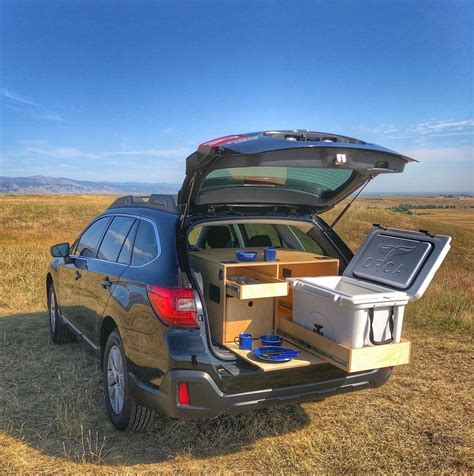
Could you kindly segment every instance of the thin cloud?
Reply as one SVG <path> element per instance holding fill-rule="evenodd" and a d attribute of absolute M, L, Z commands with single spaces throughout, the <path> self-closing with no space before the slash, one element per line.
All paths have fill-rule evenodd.
<path fill-rule="evenodd" d="M 21 155 L 26 156 L 46 157 L 54 159 L 71 160 L 77 159 L 82 160 L 89 160 L 91 161 L 109 159 L 116 159 L 122 163 L 122 159 L 138 159 L 149 160 L 156 159 L 184 160 L 192 151 L 189 149 L 180 147 L 173 149 L 151 149 L 129 150 L 97 152 L 91 152 L 72 147 L 50 147 L 44 144 L 38 145 L 28 145 L 23 148 Z"/>
<path fill-rule="evenodd" d="M 58 170 L 68 170 L 68 176 L 72 178 L 94 179 L 98 176 L 104 176 L 104 165 L 106 168 L 105 177 L 109 180 L 118 180 L 156 182 L 164 182 L 177 183 L 182 181 L 185 171 L 184 160 L 190 151 L 184 148 L 168 149 L 148 149 L 117 151 L 91 152 L 75 147 L 53 147 L 42 141 L 28 141 L 22 149 L 15 152 L 11 151 L 2 158 L 2 174 L 12 176 L 21 176 L 38 174 L 56 176 Z"/>
<path fill-rule="evenodd" d="M 466 120 L 448 120 L 440 121 L 432 122 L 434 121 L 425 122 L 417 124 L 413 127 L 414 132 L 424 134 L 451 133 L 459 134 L 459 132 L 468 132 L 473 130 L 474 126 L 474 119 L 468 119 Z"/>
<path fill-rule="evenodd" d="M 461 119 L 438 120 L 432 119 L 430 120 L 408 125 L 403 125 L 383 123 L 375 127 L 368 127 L 362 126 L 360 130 L 375 136 L 380 136 L 381 139 L 394 139 L 398 140 L 415 139 L 422 137 L 442 137 L 466 135 L 474 134 L 474 119 Z"/>
<path fill-rule="evenodd" d="M 29 155 L 38 156 L 56 159 L 61 159 L 65 160 L 72 159 L 81 159 L 92 160 L 100 158 L 100 155 L 87 152 L 76 148 L 70 147 L 57 148 L 39 147 L 25 147 L 22 155 Z"/>
<path fill-rule="evenodd" d="M 3 96 L 8 99 L 15 102 L 26 105 L 36 107 L 41 107 L 36 103 L 30 100 L 13 93 L 9 90 L 7 89 L 3 89 Z"/>
<path fill-rule="evenodd" d="M 114 152 L 109 152 L 105 154 L 112 156 L 127 156 L 144 157 L 167 158 L 178 159 L 187 157 L 192 151 L 186 148 L 178 148 L 174 149 L 156 149 L 134 150 L 130 150 Z"/>
<path fill-rule="evenodd" d="M 472 147 L 466 146 L 468 147 L 457 147 L 423 148 L 408 148 L 403 151 L 405 154 L 423 163 L 428 162 L 444 162 L 448 163 L 453 162 L 473 163 L 474 153 Z"/>
<path fill-rule="evenodd" d="M 56 122 L 64 122 L 64 119 L 58 114 L 50 110 L 31 100 L 14 93 L 7 89 L 2 89 L 2 97 L 6 99 L 5 107 L 12 110 L 16 110 L 28 114 L 31 118 Z"/>

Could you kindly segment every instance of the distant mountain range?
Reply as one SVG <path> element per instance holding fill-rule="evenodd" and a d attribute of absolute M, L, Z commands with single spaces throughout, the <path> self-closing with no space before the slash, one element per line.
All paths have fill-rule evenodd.
<path fill-rule="evenodd" d="M 172 194 L 177 194 L 182 184 L 166 183 L 119 182 L 97 181 L 83 181 L 66 178 L 59 178 L 37 175 L 26 177 L 10 177 L 0 176 L 0 194 L 93 194 L 102 195 L 106 194 L 115 195 L 138 194 L 148 195 L 153 193 Z M 382 196 L 405 195 L 409 196 L 420 195 L 424 196 L 429 195 L 441 195 L 467 196 L 471 197 L 473 193 L 463 193 L 459 192 L 409 192 L 371 192 L 363 193 L 362 195 Z"/>
<path fill-rule="evenodd" d="M 0 176 L 0 194 L 140 194 L 163 193 L 176 194 L 180 188 L 180 184 L 162 183 L 118 182 L 96 181 L 83 181 L 66 178 L 57 178 L 38 175 L 37 176 L 21 177 L 10 177 Z"/>

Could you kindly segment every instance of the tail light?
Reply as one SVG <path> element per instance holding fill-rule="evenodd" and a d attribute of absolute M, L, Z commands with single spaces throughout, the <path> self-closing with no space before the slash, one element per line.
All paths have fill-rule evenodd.
<path fill-rule="evenodd" d="M 181 405 L 191 405 L 191 401 L 189 391 L 189 387 L 187 382 L 179 382 L 178 385 L 177 403 Z"/>
<path fill-rule="evenodd" d="M 147 285 L 147 291 L 150 302 L 154 310 L 160 319 L 166 324 L 179 327 L 194 328 L 199 328 L 197 319 L 196 308 L 193 290 L 189 288 L 170 288 L 153 285 Z"/>

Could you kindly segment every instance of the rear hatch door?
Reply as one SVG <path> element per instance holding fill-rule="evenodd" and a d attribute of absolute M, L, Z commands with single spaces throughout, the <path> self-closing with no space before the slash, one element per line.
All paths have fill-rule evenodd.
<path fill-rule="evenodd" d="M 186 214 L 191 213 L 206 212 L 209 208 L 222 206 L 236 208 L 241 212 L 258 207 L 287 207 L 308 213 L 320 213 L 329 209 L 366 183 L 369 179 L 381 174 L 402 172 L 406 164 L 414 159 L 383 147 L 348 137 L 311 131 L 269 131 L 228 136 L 201 144 L 196 152 L 188 157 L 186 163 L 186 176 L 178 198 L 179 205 Z"/>

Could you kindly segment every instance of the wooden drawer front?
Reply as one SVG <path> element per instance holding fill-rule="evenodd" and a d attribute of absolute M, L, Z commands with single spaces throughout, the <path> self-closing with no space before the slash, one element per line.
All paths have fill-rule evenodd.
<path fill-rule="evenodd" d="M 399 343 L 376 346 L 372 346 L 354 349 L 341 345 L 333 341 L 312 332 L 294 323 L 286 317 L 280 316 L 277 328 L 277 332 L 294 343 L 313 353 L 322 359 L 344 370 L 349 373 L 406 364 L 410 362 L 411 342 L 403 339 Z"/>
<path fill-rule="evenodd" d="M 232 276 L 228 276 L 226 282 L 226 292 L 228 295 L 236 297 L 243 300 L 274 297 L 287 296 L 288 292 L 288 282 L 262 274 L 246 268 L 240 268 L 238 274 L 238 275 L 248 277 L 259 281 L 263 284 L 240 284 L 232 281 Z"/>

